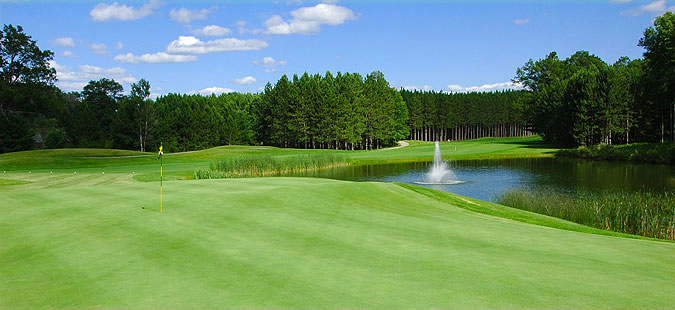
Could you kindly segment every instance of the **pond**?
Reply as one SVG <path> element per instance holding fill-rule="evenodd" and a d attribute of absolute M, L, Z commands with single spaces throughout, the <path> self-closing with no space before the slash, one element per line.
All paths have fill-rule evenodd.
<path fill-rule="evenodd" d="M 662 191 L 675 189 L 675 166 L 636 164 L 561 158 L 523 158 L 519 159 L 475 160 L 448 161 L 449 166 L 457 179 L 466 182 L 452 185 L 420 185 L 440 190 L 487 201 L 495 201 L 496 196 L 509 189 L 521 187 L 545 188 L 551 190 L 573 194 L 580 191 L 625 190 L 623 191 L 653 190 Z M 423 181 L 431 165 L 431 161 L 414 163 L 381 164 L 330 169 L 295 175 L 310 176 L 355 181 L 368 181 L 413 183 Z"/>

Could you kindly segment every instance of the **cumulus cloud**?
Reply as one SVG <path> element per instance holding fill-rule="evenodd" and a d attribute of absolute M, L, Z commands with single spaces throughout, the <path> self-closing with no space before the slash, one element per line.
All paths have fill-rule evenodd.
<path fill-rule="evenodd" d="M 233 32 L 228 28 L 215 25 L 209 25 L 202 28 L 197 29 L 193 30 L 193 34 L 194 34 L 198 36 L 222 36 L 231 34 Z"/>
<path fill-rule="evenodd" d="M 245 76 L 247 77 L 239 78 L 234 80 L 235 83 L 241 85 L 249 85 L 254 83 L 257 81 L 254 77 L 250 76 Z"/>
<path fill-rule="evenodd" d="M 266 41 L 255 39 L 250 39 L 244 40 L 233 38 L 227 38 L 208 41 L 202 41 L 195 37 L 191 36 L 179 36 L 178 40 L 174 40 L 168 45 L 167 50 L 168 53 L 177 54 L 201 54 L 217 52 L 232 51 L 260 50 L 269 46 Z"/>
<path fill-rule="evenodd" d="M 108 54 L 107 47 L 106 45 L 102 43 L 100 44 L 94 44 L 96 43 L 92 44 L 91 43 L 90 47 L 93 51 L 95 53 L 99 55 L 106 55 Z"/>
<path fill-rule="evenodd" d="M 513 22 L 516 24 L 521 25 L 521 24 L 525 24 L 529 23 L 529 19 L 515 19 Z"/>
<path fill-rule="evenodd" d="M 510 82 L 506 82 L 491 84 L 486 84 L 479 86 L 472 86 L 466 87 L 459 85 L 455 84 L 451 84 L 447 85 L 447 92 L 486 92 L 508 90 L 518 90 L 523 89 L 522 84 L 516 83 L 508 81 Z"/>
<path fill-rule="evenodd" d="M 188 94 L 199 94 L 203 96 L 208 96 L 213 94 L 218 95 L 225 93 L 228 93 L 236 91 L 235 90 L 227 88 L 216 87 L 214 86 L 215 87 L 211 87 L 200 90 L 193 90 L 188 92 Z"/>
<path fill-rule="evenodd" d="M 149 15 L 156 9 L 160 7 L 163 4 L 158 0 L 150 0 L 150 2 L 138 8 L 132 6 L 122 5 L 117 2 L 110 4 L 100 3 L 93 8 L 90 12 L 90 15 L 94 21 L 98 21 L 101 22 L 115 19 L 124 21 L 137 20 Z"/>
<path fill-rule="evenodd" d="M 286 65 L 287 63 L 286 61 L 282 60 L 277 61 L 272 57 L 265 57 L 261 60 L 263 61 L 256 60 L 252 62 L 257 65 L 270 66 L 275 66 Z"/>
<path fill-rule="evenodd" d="M 189 23 L 194 20 L 205 20 L 208 14 L 210 14 L 213 8 L 209 9 L 193 10 L 185 8 L 181 8 L 177 10 L 176 9 L 172 9 L 169 14 L 170 18 L 175 21 L 181 23 Z"/>
<path fill-rule="evenodd" d="M 122 50 L 123 48 L 123 43 L 121 42 L 117 42 L 116 47 L 118 50 Z"/>
<path fill-rule="evenodd" d="M 274 68 L 267 68 L 269 69 L 265 69 L 264 72 L 267 73 L 272 73 L 278 71 Z"/>
<path fill-rule="evenodd" d="M 611 0 L 610 2 L 617 4 L 627 3 L 633 1 L 631 0 Z"/>
<path fill-rule="evenodd" d="M 160 52 L 152 54 L 135 55 L 131 53 L 117 55 L 114 59 L 115 61 L 119 62 L 132 64 L 143 63 L 157 64 L 158 63 L 179 63 L 196 61 L 198 57 L 191 55 L 180 55 L 170 54 L 163 52 Z"/>
<path fill-rule="evenodd" d="M 76 55 L 70 51 L 64 51 L 62 54 L 62 56 L 72 58 L 78 58 L 80 57 Z"/>
<path fill-rule="evenodd" d="M 637 16 L 645 15 L 649 15 L 656 16 L 666 12 L 667 11 L 666 6 L 666 0 L 658 0 L 660 1 L 655 1 L 641 6 L 637 8 L 632 9 L 621 12 L 622 15 Z M 667 10 L 673 10 L 674 7 L 672 7 Z"/>
<path fill-rule="evenodd" d="M 321 3 L 311 7 L 303 7 L 293 11 L 290 13 L 293 18 L 287 21 L 283 20 L 282 16 L 274 15 L 265 21 L 265 25 L 267 29 L 264 33 L 271 34 L 287 35 L 290 34 L 314 34 L 320 32 L 320 25 L 325 24 L 334 26 L 339 25 L 348 20 L 352 20 L 356 18 L 355 14 L 348 8 L 331 4 Z"/>
<path fill-rule="evenodd" d="M 128 84 L 137 82 L 137 79 L 133 75 L 122 68 L 118 67 L 108 68 L 109 69 L 88 65 L 83 65 L 79 66 L 79 71 L 73 71 L 65 66 L 59 64 L 54 61 L 50 61 L 50 66 L 56 70 L 58 79 L 57 86 L 66 91 L 81 91 L 84 86 L 91 80 L 97 80 L 105 77 L 106 78 L 112 79 L 123 84 Z"/>
<path fill-rule="evenodd" d="M 75 42 L 73 38 L 71 37 L 65 37 L 63 38 L 58 38 L 53 41 L 53 45 L 61 47 L 75 48 Z"/>
<path fill-rule="evenodd" d="M 236 25 L 240 34 L 248 33 L 257 34 L 261 33 L 263 31 L 260 29 L 251 29 L 244 27 L 246 26 L 246 22 L 242 20 L 240 20 L 236 22 Z"/>

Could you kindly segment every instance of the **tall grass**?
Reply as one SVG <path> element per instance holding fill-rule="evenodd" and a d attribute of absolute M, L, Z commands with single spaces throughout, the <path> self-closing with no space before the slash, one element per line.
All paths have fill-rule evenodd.
<path fill-rule="evenodd" d="M 675 191 L 657 192 L 646 191 L 632 192 L 616 191 L 594 192 L 586 192 L 575 195 L 570 195 L 538 189 L 530 190 L 521 188 L 508 191 L 497 197 L 497 201 L 503 205 L 560 218 L 593 227 L 613 231 L 669 240 L 675 240 Z"/>
<path fill-rule="evenodd" d="M 586 147 L 582 146 L 576 149 L 562 149 L 557 152 L 555 156 L 581 158 L 599 160 L 605 160 L 628 161 L 638 163 L 667 164 L 675 165 L 675 144 L 671 143 L 636 143 L 627 145 L 610 145 L 604 144 Z"/>
<path fill-rule="evenodd" d="M 290 156 L 282 156 L 278 157 L 266 156 L 235 157 L 228 159 L 219 161 L 211 164 L 209 169 L 202 169 L 195 171 L 194 175 L 195 179 L 235 178 L 248 177 L 271 176 L 277 176 L 294 173 L 310 171 L 329 168 L 343 167 L 350 164 L 346 156 L 329 153 Z"/>

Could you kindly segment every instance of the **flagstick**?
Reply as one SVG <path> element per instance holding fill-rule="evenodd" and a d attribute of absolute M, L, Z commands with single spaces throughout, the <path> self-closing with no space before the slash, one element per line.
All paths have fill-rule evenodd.
<path fill-rule="evenodd" d="M 163 156 L 160 156 L 160 213 L 164 213 L 162 211 L 163 191 Z"/>

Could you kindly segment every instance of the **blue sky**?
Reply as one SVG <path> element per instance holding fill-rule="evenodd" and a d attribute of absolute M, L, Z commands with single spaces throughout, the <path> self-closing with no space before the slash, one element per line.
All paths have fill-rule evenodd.
<path fill-rule="evenodd" d="M 634 0 L 594 1 L 335 1 L 286 1 L 220 2 L 198 1 L 186 2 L 153 0 L 108 2 L 26 1 L 0 1 L 0 18 L 3 24 L 22 25 L 41 48 L 55 51 L 54 67 L 58 70 L 59 85 L 64 91 L 79 90 L 90 80 L 106 77 L 119 81 L 128 92 L 130 83 L 144 77 L 151 83 L 153 96 L 169 93 L 258 92 L 268 81 L 273 83 L 283 74 L 354 72 L 365 74 L 375 70 L 382 71 L 392 86 L 447 91 L 491 90 L 518 87 L 509 82 L 517 68 L 531 58 L 540 59 L 553 50 L 566 57 L 578 50 L 586 50 L 613 64 L 620 56 L 641 57 L 643 50 L 636 45 L 645 28 L 651 25 L 655 17 L 668 10 L 675 11 L 675 0 L 641 1 Z"/>

